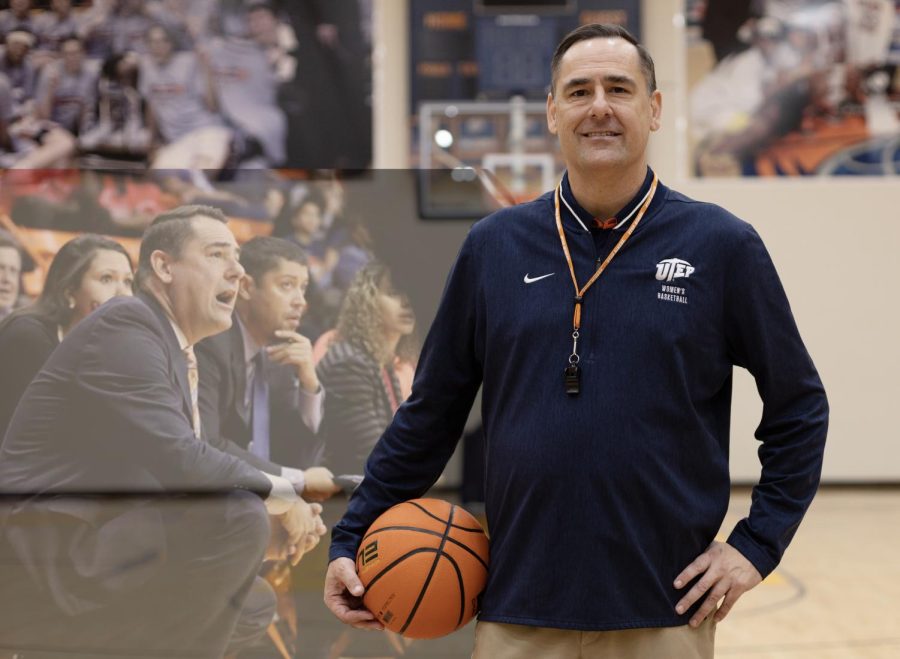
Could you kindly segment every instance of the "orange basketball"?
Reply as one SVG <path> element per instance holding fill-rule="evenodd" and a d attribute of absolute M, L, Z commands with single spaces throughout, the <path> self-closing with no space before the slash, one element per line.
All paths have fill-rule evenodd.
<path fill-rule="evenodd" d="M 357 572 L 366 590 L 362 601 L 385 627 L 408 638 L 435 638 L 451 633 L 468 623 L 477 613 L 479 596 L 486 583 L 488 566 L 489 542 L 479 522 L 462 508 L 441 500 L 424 498 L 404 502 L 389 509 L 373 523 L 362 540 L 356 559 Z"/>

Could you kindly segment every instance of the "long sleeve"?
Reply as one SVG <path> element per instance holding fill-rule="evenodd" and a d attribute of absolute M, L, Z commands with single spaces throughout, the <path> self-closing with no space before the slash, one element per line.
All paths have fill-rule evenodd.
<path fill-rule="evenodd" d="M 478 292 L 476 247 L 473 230 L 465 242 L 450 273 L 435 319 L 424 344 L 410 399 L 400 407 L 392 422 L 375 447 L 366 465 L 365 478 L 350 501 L 345 516 L 333 531 L 330 558 L 353 557 L 365 530 L 380 513 L 398 502 L 421 496 L 439 477 L 462 434 L 466 420 L 482 379 L 482 356 L 478 346 L 484 341 L 479 326 Z"/>
<path fill-rule="evenodd" d="M 14 319 L 7 324 L 0 338 L 0 361 L 3 365 L 2 387 L 0 387 L 0 442 L 1 442 L 16 406 L 29 383 L 40 370 L 58 343 L 47 331 L 42 322 L 35 318 L 26 316 Z"/>
<path fill-rule="evenodd" d="M 300 386 L 294 367 L 282 365 L 270 365 L 270 376 L 269 380 L 270 402 L 273 416 L 294 423 L 298 421 L 314 435 L 318 432 L 322 421 L 326 396 L 326 390 L 321 385 L 315 393 L 308 392 Z"/>
<path fill-rule="evenodd" d="M 83 347 L 76 378 L 79 395 L 86 399 L 86 409 L 103 409 L 106 415 L 105 424 L 114 431 L 107 434 L 118 439 L 96 448 L 109 452 L 107 460 L 121 454 L 121 459 L 142 464 L 165 489 L 172 491 L 196 491 L 226 489 L 234 487 L 253 490 L 267 497 L 272 485 L 265 476 L 242 460 L 228 455 L 195 438 L 188 416 L 184 412 L 184 400 L 173 380 L 176 364 L 171 364 L 161 338 L 148 328 L 146 318 L 123 305 L 113 313 L 106 313 L 94 321 L 91 335 Z M 128 483 L 113 483 L 113 489 L 128 488 Z M 106 489 L 107 483 L 97 483 L 98 487 Z"/>
<path fill-rule="evenodd" d="M 346 343 L 337 343 L 330 348 L 330 353 L 320 365 L 319 378 L 330 394 L 324 433 L 326 437 L 325 464 L 336 474 L 360 474 L 366 458 L 391 421 L 392 413 L 383 393 L 383 387 L 377 375 L 378 367 L 374 360 Z"/>
<path fill-rule="evenodd" d="M 764 408 L 755 436 L 760 442 L 761 479 L 753 491 L 750 515 L 738 523 L 728 540 L 765 576 L 775 568 L 802 519 L 817 489 L 821 473 L 828 420 L 828 406 L 823 386 L 801 339 L 784 291 L 768 253 L 756 232 L 750 226 L 732 261 L 727 283 L 726 310 L 727 335 L 733 363 L 746 368 L 754 376 Z"/>
<path fill-rule="evenodd" d="M 314 393 L 310 393 L 299 387 L 298 400 L 298 412 L 303 423 L 313 434 L 318 433 L 322 421 L 325 401 L 325 390 L 320 386 L 318 390 Z"/>

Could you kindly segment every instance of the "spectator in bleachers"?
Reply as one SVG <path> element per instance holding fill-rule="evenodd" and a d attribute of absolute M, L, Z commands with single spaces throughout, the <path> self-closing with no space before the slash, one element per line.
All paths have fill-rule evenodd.
<path fill-rule="evenodd" d="M 44 183 L 29 193 L 15 195 L 8 213 L 16 225 L 30 228 L 139 237 L 155 215 L 171 206 L 171 200 L 160 203 L 161 192 L 156 184 L 144 183 L 125 176 L 103 175 L 91 168 L 82 168 L 76 179 L 69 177 L 70 183 L 52 179 L 64 177 L 48 177 Z"/>
<path fill-rule="evenodd" d="M 336 176 L 329 180 L 318 183 L 324 202 L 323 207 L 323 220 L 325 229 L 330 232 L 336 227 L 340 227 L 341 221 L 346 210 L 346 192 L 343 184 Z"/>
<path fill-rule="evenodd" d="M 88 57 L 102 61 L 112 53 L 113 49 L 114 29 L 109 19 L 112 8 L 112 0 L 99 0 L 92 2 L 90 7 L 79 16 L 79 35 L 84 39 L 85 47 Z"/>
<path fill-rule="evenodd" d="M 141 156 L 148 154 L 151 141 L 150 131 L 146 123 L 142 100 L 138 88 L 138 81 L 140 60 L 136 53 L 128 52 L 123 54 L 113 55 L 104 63 L 98 86 L 98 120 L 93 129 L 81 135 L 79 145 L 83 151 L 110 153 L 114 155 Z"/>
<path fill-rule="evenodd" d="M 332 281 L 333 285 L 339 289 L 346 290 L 359 271 L 374 258 L 373 251 L 373 239 L 368 227 L 361 217 L 353 215 L 345 219 L 346 241 L 338 246 L 338 259 L 334 271 Z"/>
<path fill-rule="evenodd" d="M 120 53 L 130 50 L 145 53 L 147 49 L 145 41 L 148 31 L 153 26 L 154 21 L 146 12 L 144 0 L 113 0 L 114 7 L 109 19 L 114 31 L 113 44 L 113 53 Z"/>
<path fill-rule="evenodd" d="M 6 75 L 0 73 L 0 167 L 14 167 L 28 169 L 63 167 L 67 165 L 75 147 L 75 140 L 68 132 L 52 123 L 35 120 L 30 113 L 19 119 L 14 100 L 14 91 Z"/>
<path fill-rule="evenodd" d="M 287 206 L 278 217 L 273 228 L 273 236 L 285 238 L 297 244 L 305 250 L 310 259 L 310 272 L 317 286 L 322 290 L 331 287 L 331 277 L 338 260 L 337 250 L 327 244 L 323 230 L 323 202 L 317 194 L 309 194 L 295 204 Z"/>
<path fill-rule="evenodd" d="M 296 72 L 297 65 L 296 58 L 291 54 L 298 46 L 293 28 L 288 24 L 280 20 L 272 3 L 265 0 L 251 0 L 246 3 L 245 23 L 246 35 L 265 51 L 270 63 L 280 82 L 287 82 L 293 80 Z"/>
<path fill-rule="evenodd" d="M 0 74 L 0 167 L 9 166 L 11 160 L 14 156 L 16 152 L 16 147 L 9 129 L 14 118 L 12 89 L 8 79 L 4 74 Z"/>
<path fill-rule="evenodd" d="M 413 335 L 415 328 L 415 317 L 407 297 L 394 288 L 388 268 L 379 262 L 372 262 L 360 271 L 347 293 L 339 316 L 336 339 L 318 366 L 319 378 L 328 395 L 322 429 L 325 445 L 325 465 L 335 474 L 362 474 L 366 459 L 405 398 L 396 370 L 400 361 L 410 364 L 416 359 Z"/>
<path fill-rule="evenodd" d="M 140 72 L 139 89 L 146 102 L 150 126 L 158 132 L 162 144 L 153 158 L 152 167 L 164 169 L 203 169 L 220 170 L 230 152 L 231 132 L 217 112 L 215 94 L 206 64 L 192 52 L 176 52 L 170 34 L 162 26 L 153 26 L 147 34 L 149 54 L 142 56 Z"/>
<path fill-rule="evenodd" d="M 15 118 L 20 118 L 26 115 L 30 111 L 34 98 L 37 76 L 35 68 L 30 60 L 29 53 L 35 41 L 34 35 L 24 31 L 15 31 L 7 34 L 5 38 L 5 45 L 2 57 L 0 57 L 0 72 L 6 76 L 12 88 L 13 112 Z"/>
<path fill-rule="evenodd" d="M 31 0 L 10 0 L 9 9 L 0 11 L 0 38 L 5 38 L 10 32 L 22 30 L 35 34 L 35 26 L 34 19 L 32 15 L 32 4 Z"/>
<path fill-rule="evenodd" d="M 216 15 L 219 6 L 217 0 L 151 0 L 147 5 L 146 13 L 157 23 L 165 27 L 172 36 L 177 50 L 189 50 L 208 36 L 210 20 Z"/>
<path fill-rule="evenodd" d="M 54 52 L 59 51 L 64 38 L 70 35 L 77 34 L 79 30 L 79 26 L 73 11 L 72 0 L 51 0 L 51 10 L 41 14 L 35 18 L 34 23 L 39 49 Z"/>
<path fill-rule="evenodd" d="M 35 108 L 37 118 L 52 121 L 73 135 L 79 135 L 91 128 L 95 120 L 94 113 L 96 105 L 97 75 L 85 63 L 85 55 L 82 41 L 76 36 L 72 35 L 64 39 L 61 44 L 61 60 L 48 65 L 42 72 L 37 90 Z"/>
<path fill-rule="evenodd" d="M 0 388 L 0 438 L 4 435 L 13 412 L 24 390 L 65 335 L 79 322 L 111 297 L 132 294 L 133 273 L 130 258 L 122 246 L 112 240 L 87 233 L 62 245 L 52 262 L 41 294 L 34 304 L 14 312 L 0 324 L 0 363 L 4 364 L 3 384 Z"/>
<path fill-rule="evenodd" d="M 146 38 L 155 21 L 146 13 L 143 0 L 102 0 L 94 3 L 90 11 L 84 14 L 79 34 L 85 39 L 86 48 L 90 57 L 104 60 L 112 54 L 133 50 L 142 53 L 147 52 Z"/>
<path fill-rule="evenodd" d="M 21 249 L 17 241 L 7 232 L 0 228 L 0 320 L 6 318 L 14 309 L 18 301 L 21 287 L 22 257 Z M 2 432 L 0 432 L 0 440 L 2 440 Z"/>
<path fill-rule="evenodd" d="M 228 35 L 210 41 L 206 54 L 209 60 L 219 107 L 224 117 L 236 128 L 241 140 L 241 152 L 238 162 L 257 158 L 262 166 L 277 166 L 285 161 L 285 153 L 287 130 L 287 118 L 277 102 L 279 76 L 275 64 L 271 62 L 262 44 L 256 39 L 249 39 L 236 35 Z M 248 26 L 258 22 L 256 16 L 261 13 L 270 14 L 270 8 L 251 5 L 246 14 Z"/>

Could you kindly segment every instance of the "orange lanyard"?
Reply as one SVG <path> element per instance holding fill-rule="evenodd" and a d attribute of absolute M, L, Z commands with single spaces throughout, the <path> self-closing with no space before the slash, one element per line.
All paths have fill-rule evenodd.
<path fill-rule="evenodd" d="M 557 188 L 555 194 L 555 219 L 562 246 L 568 265 L 575 291 L 575 305 L 573 321 L 573 349 L 569 359 L 570 368 L 574 369 L 571 377 L 577 377 L 577 369 L 575 365 L 581 360 L 576 350 L 581 326 L 581 308 L 585 294 L 588 290 L 599 278 L 628 240 L 637 227 L 654 198 L 658 182 L 658 178 L 655 172 L 650 189 L 646 198 L 637 215 L 621 238 L 594 274 L 583 287 L 579 287 L 573 263 L 562 223 L 560 209 L 560 194 L 561 184 Z M 577 394 L 577 382 L 573 382 L 574 389 L 568 392 Z M 567 369 L 567 379 L 569 376 L 569 369 Z"/>

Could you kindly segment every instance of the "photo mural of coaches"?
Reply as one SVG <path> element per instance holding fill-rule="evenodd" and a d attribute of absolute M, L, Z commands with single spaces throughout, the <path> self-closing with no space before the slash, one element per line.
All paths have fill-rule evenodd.
<path fill-rule="evenodd" d="M 158 216 L 144 234 L 137 273 L 137 296 L 112 299 L 80 323 L 67 335 L 26 390 L 12 418 L 0 452 L 3 506 L 0 510 L 0 593 L 0 646 L 17 651 L 62 650 L 94 656 L 130 654 L 218 657 L 264 635 L 274 610 L 274 593 L 257 575 L 264 557 L 298 559 L 324 532 L 318 505 L 303 502 L 287 479 L 266 474 L 203 441 L 197 396 L 195 342 L 229 328 L 239 281 L 245 272 L 237 259 L 238 246 L 220 210 L 188 205 Z"/>

